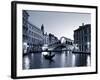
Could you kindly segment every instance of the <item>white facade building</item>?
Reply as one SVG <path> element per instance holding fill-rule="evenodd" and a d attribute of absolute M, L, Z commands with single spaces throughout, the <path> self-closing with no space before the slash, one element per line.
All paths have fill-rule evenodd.
<path fill-rule="evenodd" d="M 42 45 L 43 45 L 44 41 L 43 42 L 44 39 L 42 30 L 36 26 L 32 24 L 28 21 L 29 13 L 28 15 L 27 11 L 23 10 L 23 45 L 25 43 L 29 46 L 28 49 L 29 52 L 32 51 L 36 50 L 34 51 L 39 50 L 40 50 Z"/>

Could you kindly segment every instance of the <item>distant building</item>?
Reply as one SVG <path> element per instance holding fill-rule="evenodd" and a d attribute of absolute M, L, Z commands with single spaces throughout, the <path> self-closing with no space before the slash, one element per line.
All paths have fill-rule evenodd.
<path fill-rule="evenodd" d="M 36 50 L 40 49 L 43 44 L 44 37 L 43 36 L 43 31 L 39 28 L 36 26 L 30 23 L 28 20 L 29 15 L 26 10 L 23 10 L 23 43 L 27 43 L 29 47 L 28 48 L 29 51 Z"/>
<path fill-rule="evenodd" d="M 44 44 L 49 44 L 49 36 L 46 31 L 46 34 L 44 30 L 44 25 L 42 23 L 41 28 L 41 29 L 43 36 L 44 40 Z"/>
<path fill-rule="evenodd" d="M 49 38 L 49 44 L 52 44 L 58 41 L 58 38 L 52 34 L 50 32 L 48 36 L 49 36 L 48 40 Z"/>
<path fill-rule="evenodd" d="M 47 31 L 44 35 L 44 44 L 49 44 L 47 45 L 53 44 L 57 42 L 58 42 L 58 38 L 52 34 L 51 33 L 47 34 Z"/>
<path fill-rule="evenodd" d="M 88 52 L 92 51 L 91 50 L 91 24 L 85 24 L 85 26 L 83 22 L 82 26 L 79 26 L 79 28 L 75 30 L 74 31 L 74 44 L 76 44 L 79 49 L 79 51 Z"/>
<path fill-rule="evenodd" d="M 49 34 L 48 36 L 47 31 L 44 35 L 44 44 L 49 44 Z"/>
<path fill-rule="evenodd" d="M 47 32 L 44 31 L 44 25 L 42 23 L 41 29 L 43 36 L 44 40 L 44 44 L 49 44 L 47 45 L 52 44 L 58 41 L 58 38 L 54 35 L 50 33 L 48 35 Z"/>

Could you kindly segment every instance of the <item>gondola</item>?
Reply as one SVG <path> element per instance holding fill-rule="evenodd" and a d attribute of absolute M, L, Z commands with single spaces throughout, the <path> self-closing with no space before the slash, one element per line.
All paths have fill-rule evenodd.
<path fill-rule="evenodd" d="M 47 59 L 51 60 L 55 55 L 55 54 L 51 55 L 44 55 L 45 59 Z"/>

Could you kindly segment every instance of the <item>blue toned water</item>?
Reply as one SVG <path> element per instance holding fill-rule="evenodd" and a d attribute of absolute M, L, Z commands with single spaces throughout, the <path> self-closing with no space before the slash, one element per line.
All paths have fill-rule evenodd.
<path fill-rule="evenodd" d="M 77 53 L 79 54 L 75 53 L 76 54 L 69 52 L 63 51 L 61 52 L 53 52 L 51 53 L 56 55 L 51 59 L 52 60 L 47 59 L 43 56 L 43 52 L 41 53 L 32 53 L 28 55 L 23 56 L 23 69 L 33 69 L 48 68 L 56 68 L 71 67 L 75 67 L 86 66 L 90 66 L 90 61 L 91 63 L 90 59 L 90 55 L 88 54 L 83 53 L 85 54 L 81 54 Z M 48 52 L 46 52 L 44 53 L 48 54 Z"/>

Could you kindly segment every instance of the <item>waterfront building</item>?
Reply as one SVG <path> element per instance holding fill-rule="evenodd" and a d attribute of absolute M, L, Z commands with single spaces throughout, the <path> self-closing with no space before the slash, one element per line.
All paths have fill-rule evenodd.
<path fill-rule="evenodd" d="M 24 10 L 23 11 L 23 42 L 27 42 L 28 32 L 28 20 L 29 16 L 27 12 Z"/>
<path fill-rule="evenodd" d="M 43 31 L 35 25 L 34 25 L 28 21 L 29 15 L 26 10 L 23 10 L 23 44 L 26 43 L 27 43 L 28 46 L 28 50 L 29 52 L 34 50 L 37 51 L 35 50 L 40 50 L 42 45 L 43 45 L 44 41 L 43 42 L 44 38 L 43 35 Z"/>
<path fill-rule="evenodd" d="M 85 24 L 85 26 L 83 22 L 82 26 L 79 26 L 79 28 L 75 30 L 74 31 L 74 43 L 79 49 L 79 51 L 88 52 L 92 51 L 91 50 L 91 24 Z"/>
<path fill-rule="evenodd" d="M 58 41 L 58 39 L 55 35 L 50 33 L 48 35 L 47 32 L 45 32 L 43 23 L 41 26 L 41 30 L 44 38 L 44 44 L 45 44 L 49 45 L 54 43 Z"/>
<path fill-rule="evenodd" d="M 28 34 L 29 36 L 28 37 L 29 45 L 43 45 L 43 38 L 44 40 L 43 35 L 41 29 L 34 25 L 30 23 L 28 23 Z"/>
<path fill-rule="evenodd" d="M 49 41 L 49 44 L 52 44 L 57 42 L 58 40 L 58 38 L 54 35 L 50 33 L 49 34 L 49 39 L 48 37 Z"/>
<path fill-rule="evenodd" d="M 44 44 L 50 45 L 54 45 L 55 47 L 55 43 L 56 45 L 59 41 L 57 37 L 50 33 L 48 35 L 47 32 L 44 34 Z"/>

